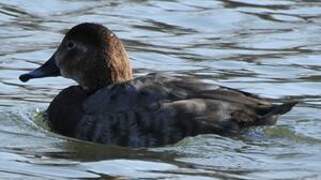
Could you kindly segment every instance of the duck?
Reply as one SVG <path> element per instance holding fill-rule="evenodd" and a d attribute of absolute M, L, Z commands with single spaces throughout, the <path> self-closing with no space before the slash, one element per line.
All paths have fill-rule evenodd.
<path fill-rule="evenodd" d="M 243 129 L 254 126 L 274 125 L 279 116 L 290 111 L 297 101 L 289 101 L 277 104 L 266 98 L 260 97 L 254 94 L 231 88 L 204 82 L 196 78 L 185 75 L 170 75 L 158 73 L 153 73 L 133 78 L 132 67 L 123 43 L 112 31 L 103 25 L 96 23 L 81 23 L 69 29 L 54 54 L 44 64 L 28 73 L 22 74 L 19 78 L 23 83 L 31 79 L 49 77 L 60 76 L 74 80 L 77 84 L 64 89 L 55 97 L 46 110 L 48 124 L 51 130 L 62 135 L 87 141 L 104 144 L 132 147 L 156 147 L 174 144 L 186 137 L 191 137 L 203 134 L 215 134 L 225 136 L 235 136 L 240 134 Z"/>

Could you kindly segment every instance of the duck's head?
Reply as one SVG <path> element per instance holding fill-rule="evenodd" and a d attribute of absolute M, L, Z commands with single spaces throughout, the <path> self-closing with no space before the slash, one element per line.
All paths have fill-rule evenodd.
<path fill-rule="evenodd" d="M 105 27 L 99 24 L 89 23 L 82 23 L 69 30 L 66 34 L 58 48 L 48 61 L 38 68 L 26 74 L 24 74 L 19 77 L 21 81 L 25 82 L 31 79 L 36 78 L 48 77 L 61 75 L 61 76 L 75 80 L 85 90 L 95 90 L 110 84 L 123 82 L 132 79 L 132 71 L 128 57 L 124 47 L 122 43 L 112 31 Z"/>

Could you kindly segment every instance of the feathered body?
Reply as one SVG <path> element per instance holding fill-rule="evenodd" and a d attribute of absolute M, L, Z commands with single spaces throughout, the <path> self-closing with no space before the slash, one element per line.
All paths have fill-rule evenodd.
<path fill-rule="evenodd" d="M 290 110 L 294 103 L 279 105 L 273 105 L 266 100 L 257 97 L 251 94 L 236 90 L 224 87 L 204 84 L 194 79 L 186 77 L 168 77 L 157 74 L 149 74 L 149 75 L 138 78 L 128 82 L 110 85 L 97 91 L 92 94 L 88 94 L 78 86 L 72 86 L 62 91 L 54 100 L 50 105 L 48 109 L 49 121 L 53 129 L 61 134 L 81 139 L 100 143 L 136 147 L 144 147 L 157 146 L 175 143 L 187 136 L 194 136 L 200 134 L 207 134 L 211 133 L 225 135 L 234 135 L 239 133 L 242 128 L 257 125 L 269 125 L 274 124 L 279 114 L 282 114 Z"/>

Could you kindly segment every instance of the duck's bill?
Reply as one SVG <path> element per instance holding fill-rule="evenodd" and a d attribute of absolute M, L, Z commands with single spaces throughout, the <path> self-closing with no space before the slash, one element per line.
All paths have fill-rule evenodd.
<path fill-rule="evenodd" d="M 54 54 L 48 61 L 38 68 L 28 73 L 20 75 L 19 79 L 23 82 L 26 82 L 31 79 L 38 78 L 48 77 L 59 76 L 61 75 L 59 69 L 55 63 L 55 61 Z"/>

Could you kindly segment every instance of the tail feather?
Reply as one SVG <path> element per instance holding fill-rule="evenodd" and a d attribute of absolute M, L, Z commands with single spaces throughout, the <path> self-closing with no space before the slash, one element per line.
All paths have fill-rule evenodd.
<path fill-rule="evenodd" d="M 283 104 L 279 105 L 275 105 L 269 109 L 269 111 L 262 116 L 259 121 L 256 121 L 255 125 L 271 125 L 275 124 L 278 118 L 278 116 L 286 113 L 292 109 L 298 102 L 299 101 L 290 101 L 292 102 L 287 102 Z"/>
<path fill-rule="evenodd" d="M 298 102 L 299 101 L 290 101 L 292 102 L 287 102 L 283 104 L 279 105 L 273 106 L 270 111 L 266 114 L 263 116 L 267 117 L 275 115 L 281 115 L 286 113 L 292 109 L 294 105 L 295 106 Z"/>

